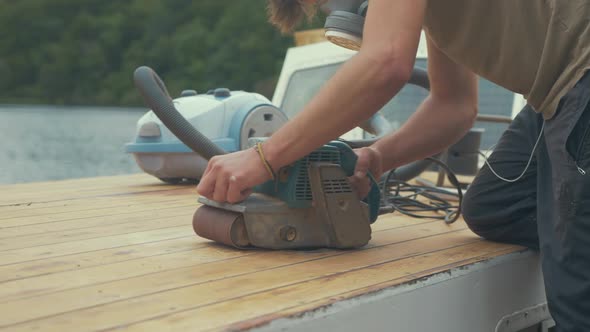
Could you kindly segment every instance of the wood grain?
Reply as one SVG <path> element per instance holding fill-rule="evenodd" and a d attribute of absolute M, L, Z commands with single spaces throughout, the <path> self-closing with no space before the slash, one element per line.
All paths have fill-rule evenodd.
<path fill-rule="evenodd" d="M 26 331 L 31 330 L 58 331 L 125 329 L 143 331 L 180 330 L 240 330 L 267 323 L 275 319 L 314 310 L 341 300 L 409 282 L 425 276 L 517 251 L 523 248 L 483 241 L 468 230 L 462 220 L 450 226 L 440 221 L 411 219 L 397 214 L 383 216 L 372 226 L 373 234 L 370 244 L 359 250 L 266 251 L 262 250 L 237 250 L 218 245 L 194 235 L 191 224 L 192 215 L 198 206 L 195 186 L 171 186 L 145 175 L 132 175 L 5 186 L 0 187 L 0 321 L 0 330 Z"/>

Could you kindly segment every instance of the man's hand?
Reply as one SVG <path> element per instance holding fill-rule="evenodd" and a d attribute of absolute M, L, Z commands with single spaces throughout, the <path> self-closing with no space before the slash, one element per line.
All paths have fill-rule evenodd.
<path fill-rule="evenodd" d="M 245 200 L 251 193 L 254 186 L 259 185 L 271 179 L 270 175 L 257 152 L 253 149 L 248 149 L 242 151 L 214 157 L 210 160 L 207 167 L 197 188 L 198 193 L 202 196 L 220 202 L 236 203 Z"/>
<path fill-rule="evenodd" d="M 368 171 L 372 174 L 374 178 L 378 180 L 383 172 L 382 167 L 382 156 L 380 151 L 372 147 L 364 147 L 366 148 L 355 149 L 355 153 L 357 154 L 358 158 L 353 177 L 349 177 L 349 181 L 361 199 L 367 196 L 370 190 L 370 181 L 367 175 Z"/>

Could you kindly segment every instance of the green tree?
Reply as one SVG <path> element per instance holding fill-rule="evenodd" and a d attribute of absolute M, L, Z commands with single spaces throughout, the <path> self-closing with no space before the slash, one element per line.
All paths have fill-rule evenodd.
<path fill-rule="evenodd" d="M 267 22 L 264 0 L 140 0 L 118 1 L 80 0 L 22 0 L 16 1 L 0 0 L 0 103 L 36 103 L 92 105 L 142 105 L 132 82 L 132 73 L 139 65 L 147 65 L 157 70 L 166 82 L 171 93 L 176 95 L 183 89 L 194 89 L 202 91 L 221 86 L 241 90 L 254 91 L 258 83 L 276 79 L 286 50 L 293 42 L 292 37 L 282 35 Z"/>

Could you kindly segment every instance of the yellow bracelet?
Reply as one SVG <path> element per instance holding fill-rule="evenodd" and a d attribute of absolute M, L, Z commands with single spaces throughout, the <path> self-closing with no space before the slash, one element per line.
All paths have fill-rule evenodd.
<path fill-rule="evenodd" d="M 258 142 L 254 148 L 257 153 L 259 154 L 260 158 L 268 172 L 270 173 L 272 180 L 275 180 L 275 173 L 268 161 L 266 160 L 262 147 L 262 143 L 260 142 Z"/>

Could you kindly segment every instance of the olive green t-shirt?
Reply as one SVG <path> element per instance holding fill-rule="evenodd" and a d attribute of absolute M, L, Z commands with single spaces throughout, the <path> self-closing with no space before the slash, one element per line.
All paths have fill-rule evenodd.
<path fill-rule="evenodd" d="M 560 99 L 583 75 L 590 66 L 590 0 L 429 0 L 424 23 L 424 30 L 438 48 L 454 61 L 467 67 L 477 74 L 510 90 L 523 95 L 531 105 L 547 119 L 551 118 L 554 114 Z"/>

